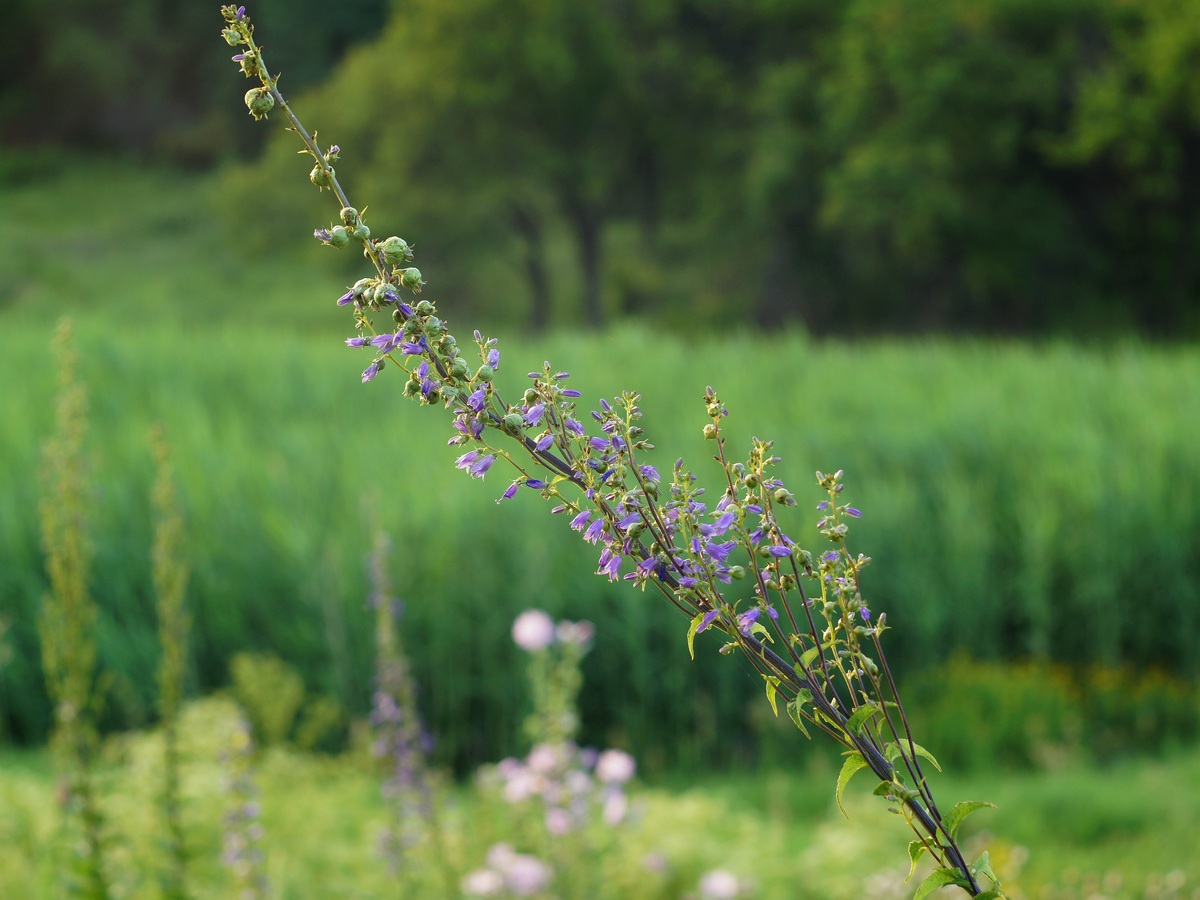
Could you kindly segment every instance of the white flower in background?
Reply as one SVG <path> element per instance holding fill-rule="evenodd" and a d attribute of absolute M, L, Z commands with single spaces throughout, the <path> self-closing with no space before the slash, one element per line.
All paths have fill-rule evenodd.
<path fill-rule="evenodd" d="M 556 625 L 556 638 L 562 644 L 573 644 L 584 646 L 590 642 L 594 632 L 594 625 L 588 621 L 571 622 L 564 619 Z"/>
<path fill-rule="evenodd" d="M 714 870 L 705 874 L 701 879 L 699 884 L 700 896 L 705 900 L 732 900 L 739 896 L 741 887 L 738 878 L 732 873 L 726 870 Z"/>
<path fill-rule="evenodd" d="M 621 750 L 609 749 L 600 754 L 596 764 L 595 775 L 598 780 L 607 784 L 623 784 L 632 778 L 636 770 L 636 763 L 631 755 Z"/>
<path fill-rule="evenodd" d="M 517 646 L 527 651 L 532 652 L 544 649 L 552 644 L 555 639 L 555 625 L 550 616 L 542 610 L 533 609 L 521 613 L 516 619 L 512 627 L 512 637 Z"/>
<path fill-rule="evenodd" d="M 489 869 L 484 869 L 473 872 L 464 877 L 461 883 L 462 891 L 469 896 L 487 897 L 500 896 L 505 888 L 504 879 L 499 873 Z"/>

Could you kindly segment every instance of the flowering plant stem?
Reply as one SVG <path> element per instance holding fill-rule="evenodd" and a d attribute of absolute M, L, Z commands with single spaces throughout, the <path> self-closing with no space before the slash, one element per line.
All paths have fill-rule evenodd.
<path fill-rule="evenodd" d="M 848 551 L 849 521 L 862 513 L 842 501 L 842 472 L 816 474 L 824 494 L 817 527 L 830 548 L 814 556 L 785 533 L 778 514 L 798 502 L 773 471 L 772 442 L 755 438 L 745 462 L 728 459 L 721 425 L 728 412 L 711 386 L 702 397 L 709 421 L 702 428 L 723 474 L 721 496 L 710 510 L 696 476 L 678 459 L 668 485 L 649 459 L 653 447 L 642 428 L 638 394 L 628 390 L 589 413 L 599 430 L 590 434 L 575 412 L 580 392 L 563 386 L 570 376 L 545 364 L 516 402 L 506 402 L 494 383 L 501 359 L 496 340 L 474 332 L 479 363 L 470 363 L 430 299 L 404 301 L 405 292 L 420 294 L 424 281 L 408 243 L 397 236 L 377 240 L 343 189 L 333 167 L 341 148 L 321 149 L 278 89 L 278 76 L 270 75 L 243 7 L 224 6 L 224 36 L 245 76 L 259 83 L 245 95 L 250 114 L 261 120 L 278 106 L 314 161 L 309 180 L 338 199 L 340 224 L 314 230 L 315 238 L 334 249 L 359 245 L 375 272 L 352 285 L 336 303 L 352 308 L 356 333 L 345 344 L 373 353 L 361 380 L 368 383 L 393 366 L 404 375 L 403 394 L 425 406 L 441 406 L 453 415 L 450 446 L 468 446 L 455 464 L 472 477 L 484 478 L 497 462 L 516 473 L 500 499 L 512 499 L 523 487 L 538 492 L 588 543 L 601 546 L 597 574 L 657 591 L 691 621 L 686 637 L 692 653 L 696 635 L 710 629 L 727 637 L 721 653 L 740 651 L 761 675 L 773 710 L 781 697 L 791 718 L 806 736 L 811 723 L 846 748 L 835 797 L 858 770 L 869 769 L 880 781 L 875 790 L 915 833 L 908 852 L 914 866 L 927 853 L 937 866 L 916 891 L 918 898 L 951 883 L 977 897 L 1004 897 L 985 853 L 970 865 L 959 847 L 957 829 L 967 814 L 989 803 L 968 800 L 943 817 L 925 777 L 921 757 L 937 767 L 935 758 L 914 740 L 879 638 L 887 628 L 885 614 L 873 615 L 860 590 L 860 574 L 871 558 Z"/>

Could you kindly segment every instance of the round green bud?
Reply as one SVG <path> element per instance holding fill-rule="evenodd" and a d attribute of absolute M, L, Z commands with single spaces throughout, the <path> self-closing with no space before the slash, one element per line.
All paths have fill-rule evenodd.
<path fill-rule="evenodd" d="M 392 312 L 392 317 L 395 322 L 400 323 L 404 322 L 404 316 L 403 312 L 399 308 L 395 308 Z"/>
<path fill-rule="evenodd" d="M 728 574 L 735 580 L 740 580 L 745 577 L 746 571 L 744 567 L 739 565 L 729 567 Z"/>
<path fill-rule="evenodd" d="M 407 242 L 397 236 L 391 236 L 378 244 L 377 248 L 387 264 L 397 266 L 402 265 L 412 259 L 413 255 Z"/>
<path fill-rule="evenodd" d="M 404 396 L 410 398 L 420 394 L 421 382 L 415 379 L 411 379 L 406 382 L 403 391 Z"/>
<path fill-rule="evenodd" d="M 241 42 L 241 36 L 235 28 L 227 28 L 222 31 L 222 35 L 229 46 L 234 47 L 238 46 Z"/>
<path fill-rule="evenodd" d="M 793 506 L 797 505 L 792 493 L 785 488 L 782 487 L 775 490 L 773 497 L 775 502 L 789 506 Z"/>
<path fill-rule="evenodd" d="M 274 98 L 266 87 L 258 87 L 250 90 L 246 93 L 244 99 L 250 113 L 256 120 L 264 119 L 275 104 Z"/>
<path fill-rule="evenodd" d="M 318 163 L 313 168 L 310 173 L 310 181 L 319 188 L 331 188 L 333 173 L 333 169 L 324 167 Z"/>
<path fill-rule="evenodd" d="M 345 225 L 352 226 L 359 221 L 359 214 L 357 209 L 348 206 L 342 209 L 340 213 L 341 222 Z"/>
<path fill-rule="evenodd" d="M 511 434 L 519 434 L 524 424 L 524 417 L 519 413 L 509 413 L 502 418 L 502 426 L 505 431 Z"/>
<path fill-rule="evenodd" d="M 747 488 L 755 488 L 761 483 L 758 475 L 752 472 L 744 475 L 743 482 Z"/>
<path fill-rule="evenodd" d="M 493 381 L 495 374 L 494 369 L 492 366 L 485 364 L 480 367 L 476 373 L 476 380 L 486 383 L 489 383 Z"/>
<path fill-rule="evenodd" d="M 532 405 L 536 403 L 538 399 L 538 394 L 536 390 L 531 387 L 524 392 L 523 400 L 528 405 Z"/>
<path fill-rule="evenodd" d="M 710 423 L 704 426 L 703 431 L 703 435 L 706 440 L 713 440 L 717 438 L 718 432 L 716 426 Z"/>
<path fill-rule="evenodd" d="M 329 230 L 329 243 L 332 247 L 339 248 L 345 247 L 350 242 L 350 236 L 347 230 L 344 226 L 339 225 Z"/>
<path fill-rule="evenodd" d="M 434 310 L 433 304 L 429 301 L 423 300 L 418 303 L 415 308 L 415 312 L 419 315 L 424 316 L 429 316 L 433 314 Z"/>
<path fill-rule="evenodd" d="M 352 235 L 356 240 L 365 241 L 369 239 L 371 233 L 369 227 L 361 222 L 359 222 L 353 226 Z"/>
<path fill-rule="evenodd" d="M 405 287 L 415 292 L 420 292 L 421 286 L 425 283 L 418 268 L 407 268 L 401 271 L 401 284 Z"/>
<path fill-rule="evenodd" d="M 450 374 L 457 379 L 465 379 L 469 374 L 469 367 L 466 361 L 461 357 L 456 357 L 453 361 L 450 367 Z"/>

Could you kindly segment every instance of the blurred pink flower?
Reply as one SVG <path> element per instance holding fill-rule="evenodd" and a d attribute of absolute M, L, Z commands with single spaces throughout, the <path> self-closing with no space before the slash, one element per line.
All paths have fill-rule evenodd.
<path fill-rule="evenodd" d="M 737 876 L 726 870 L 714 870 L 707 873 L 702 877 L 699 885 L 700 895 L 705 900 L 731 900 L 738 897 L 740 892 L 740 884 Z"/>
<path fill-rule="evenodd" d="M 595 770 L 595 776 L 599 781 L 609 784 L 623 784 L 632 778 L 636 770 L 636 763 L 631 755 L 623 751 L 615 749 L 609 749 L 600 754 Z"/>
<path fill-rule="evenodd" d="M 555 638 L 555 625 L 550 616 L 542 610 L 532 609 L 521 613 L 516 619 L 512 627 L 512 637 L 517 646 L 527 651 L 533 652 L 544 649 L 552 644 Z"/>

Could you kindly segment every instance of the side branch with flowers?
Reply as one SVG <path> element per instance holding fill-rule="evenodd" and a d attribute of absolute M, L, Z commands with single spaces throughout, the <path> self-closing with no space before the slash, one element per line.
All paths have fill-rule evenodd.
<path fill-rule="evenodd" d="M 578 413 L 579 392 L 565 386 L 570 375 L 545 363 L 518 397 L 507 401 L 495 383 L 502 358 L 495 339 L 474 331 L 472 351 L 462 349 L 430 299 L 417 299 L 426 281 L 412 263 L 414 249 L 399 236 L 376 239 L 336 177 L 337 144 L 323 150 L 295 115 L 268 70 L 244 7 L 224 6 L 224 35 L 243 74 L 259 83 L 245 94 L 246 105 L 256 120 L 281 111 L 313 160 L 310 180 L 338 200 L 339 222 L 314 230 L 315 237 L 330 248 L 360 247 L 374 272 L 351 286 L 336 302 L 352 311 L 356 333 L 345 344 L 372 353 L 361 380 L 368 383 L 393 368 L 403 377 L 403 394 L 425 406 L 441 407 L 452 415 L 450 445 L 464 448 L 455 465 L 481 479 L 498 463 L 514 475 L 500 499 L 511 499 L 524 487 L 540 493 L 599 554 L 597 574 L 655 591 L 688 618 L 688 649 L 694 653 L 695 635 L 712 629 L 727 637 L 721 653 L 739 651 L 762 676 L 768 700 L 778 715 L 779 700 L 802 733 L 819 728 L 845 748 L 845 761 L 836 782 L 838 803 L 850 777 L 866 768 L 880 781 L 875 791 L 912 829 L 911 869 L 927 853 L 937 866 L 915 892 L 919 899 L 941 886 L 956 885 L 975 897 L 1004 897 L 985 853 L 972 864 L 965 860 L 956 835 L 964 816 L 988 803 L 967 801 L 942 815 L 922 769 L 937 762 L 913 737 L 880 641 L 887 628 L 885 614 L 873 615 L 861 592 L 860 575 L 871 559 L 848 548 L 849 522 L 862 514 L 843 500 L 843 472 L 816 474 L 823 498 L 817 528 L 827 548 L 815 553 L 801 547 L 785 530 L 780 515 L 798 502 L 774 472 L 773 442 L 754 438 L 745 461 L 730 459 L 722 427 L 728 411 L 711 387 L 703 398 L 709 422 L 702 429 L 723 472 L 719 498 L 710 506 L 695 475 L 678 458 L 667 484 L 652 463 L 637 392 L 627 391 L 587 413 Z"/>

